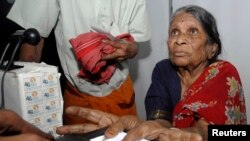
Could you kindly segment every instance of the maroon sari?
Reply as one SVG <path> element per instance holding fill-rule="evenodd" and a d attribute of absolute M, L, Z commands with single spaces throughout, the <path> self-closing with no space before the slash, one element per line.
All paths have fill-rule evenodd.
<path fill-rule="evenodd" d="M 198 79 L 195 81 L 185 93 L 183 97 L 176 106 L 174 110 L 173 117 L 173 126 L 180 128 L 184 128 L 194 126 L 197 120 L 201 118 L 208 122 L 210 124 L 246 124 L 246 113 L 244 95 L 240 78 L 238 73 L 236 69 L 233 65 L 228 62 L 224 61 L 219 61 L 208 66 Z"/>

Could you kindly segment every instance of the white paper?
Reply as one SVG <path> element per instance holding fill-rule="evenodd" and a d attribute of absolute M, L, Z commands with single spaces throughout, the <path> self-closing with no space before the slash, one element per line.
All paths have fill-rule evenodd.
<path fill-rule="evenodd" d="M 125 137 L 126 133 L 124 132 L 119 133 L 117 136 L 113 137 L 115 138 L 105 139 L 105 136 L 104 135 L 100 136 L 99 136 L 95 138 L 90 139 L 90 141 L 120 141 Z M 142 141 L 147 141 L 149 140 L 141 139 L 143 140 L 139 140 Z"/>

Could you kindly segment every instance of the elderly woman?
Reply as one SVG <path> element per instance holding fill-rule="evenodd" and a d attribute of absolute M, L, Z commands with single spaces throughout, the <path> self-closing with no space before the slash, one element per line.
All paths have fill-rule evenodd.
<path fill-rule="evenodd" d="M 161 61 L 157 64 L 153 72 L 152 79 L 152 83 L 147 94 L 145 102 L 148 119 L 164 119 L 171 122 L 174 126 L 182 128 L 193 126 L 197 121 L 202 120 L 206 121 L 209 124 L 241 124 L 246 123 L 244 97 L 240 78 L 236 69 L 233 65 L 226 61 L 218 60 L 217 57 L 221 52 L 221 43 L 217 29 L 216 22 L 213 16 L 208 12 L 202 8 L 195 6 L 189 6 L 178 9 L 173 16 L 170 24 L 168 41 L 169 59 Z"/>
<path fill-rule="evenodd" d="M 192 141 L 197 140 L 207 140 L 207 125 L 212 124 L 246 124 L 246 117 L 245 104 L 241 81 L 238 73 L 235 67 L 227 61 L 216 59 L 221 52 L 221 42 L 214 17 L 209 12 L 202 8 L 197 6 L 185 6 L 177 10 L 174 14 L 171 20 L 169 30 L 169 35 L 167 43 L 169 52 L 169 59 L 163 60 L 156 64 L 155 68 L 152 75 L 152 83 L 146 96 L 145 102 L 148 121 L 143 121 L 133 116 L 124 116 L 119 118 L 109 114 L 87 109 L 81 109 L 74 107 L 67 109 L 69 113 L 82 116 L 98 123 L 98 127 L 102 127 L 107 125 L 112 124 L 105 133 L 106 137 L 111 137 L 115 135 L 120 131 L 125 129 L 129 131 L 125 139 L 130 141 L 145 138 L 151 140 L 155 139 L 164 140 L 188 140 Z M 78 129 L 72 132 L 79 132 L 84 127 L 72 128 L 65 127 L 57 129 L 59 133 L 66 133 L 74 129 Z"/>

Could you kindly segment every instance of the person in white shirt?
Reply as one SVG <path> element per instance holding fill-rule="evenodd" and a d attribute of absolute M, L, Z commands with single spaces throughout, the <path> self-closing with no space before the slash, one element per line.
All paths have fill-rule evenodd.
<path fill-rule="evenodd" d="M 62 0 L 24 0 L 20 1 L 15 1 L 15 2 L 7 16 L 10 19 L 26 29 L 31 28 L 37 29 L 42 37 L 46 38 L 54 28 L 54 30 L 56 39 L 57 49 L 62 67 L 67 80 L 67 85 L 64 94 L 64 108 L 66 108 L 73 105 L 96 109 L 114 114 L 119 116 L 128 114 L 136 115 L 136 109 L 133 85 L 129 72 L 128 59 L 133 57 L 137 54 L 138 46 L 137 42 L 144 42 L 149 41 L 150 35 L 148 19 L 145 0 Z M 109 55 L 103 56 L 101 60 L 112 60 L 117 62 L 115 71 L 108 83 L 97 84 L 78 76 L 80 70 L 79 63 L 73 53 L 69 40 L 78 36 L 84 33 L 90 32 L 93 28 L 102 30 L 108 33 L 115 37 L 125 33 L 129 33 L 134 38 L 134 42 L 126 42 L 119 40 L 106 40 L 102 43 L 113 46 L 115 51 Z M 39 62 L 41 55 L 43 44 L 43 38 L 36 48 L 24 43 L 20 51 L 20 60 L 25 61 L 34 61 Z M 86 122 L 85 120 L 77 117 L 64 115 L 64 124 L 72 124 Z"/>

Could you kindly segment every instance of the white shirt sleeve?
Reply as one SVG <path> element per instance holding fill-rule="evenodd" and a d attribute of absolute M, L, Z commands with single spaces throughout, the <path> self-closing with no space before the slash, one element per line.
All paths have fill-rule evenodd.
<path fill-rule="evenodd" d="M 16 0 L 7 16 L 7 18 L 15 22 L 22 27 L 26 29 L 29 28 L 33 28 L 37 29 L 42 37 L 48 37 L 48 36 L 54 27 L 58 19 L 59 10 L 58 5 L 56 0 Z"/>
<path fill-rule="evenodd" d="M 131 16 L 130 24 L 129 27 L 129 31 L 134 37 L 137 42 L 141 42 L 148 41 L 150 38 L 150 29 L 148 15 L 147 9 L 146 2 L 145 0 L 137 0 L 137 4 Z"/>

